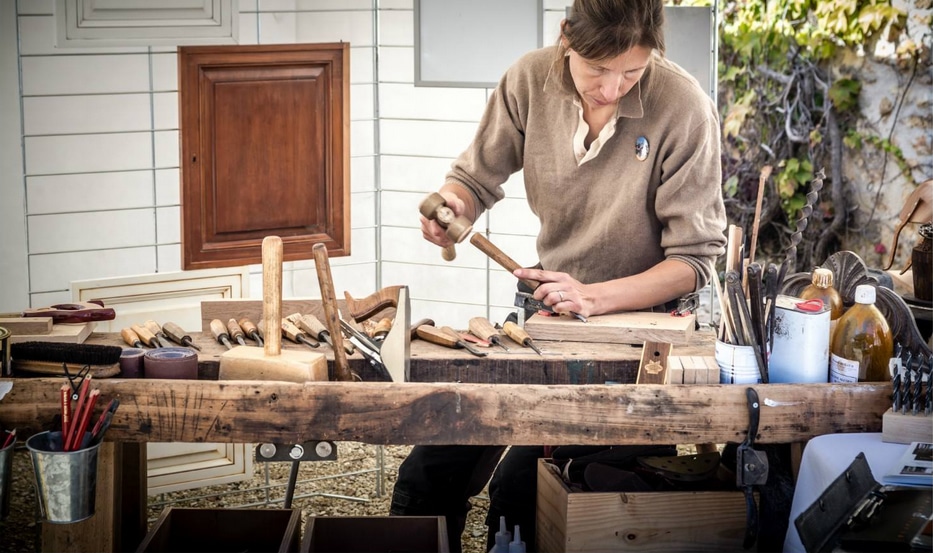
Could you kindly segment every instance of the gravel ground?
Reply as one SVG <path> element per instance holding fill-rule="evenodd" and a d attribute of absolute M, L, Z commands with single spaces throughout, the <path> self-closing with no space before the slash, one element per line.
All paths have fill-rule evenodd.
<path fill-rule="evenodd" d="M 338 443 L 337 461 L 302 462 L 291 506 L 302 509 L 302 529 L 309 516 L 388 516 L 391 495 L 398 467 L 411 448 L 407 446 L 387 446 L 382 448 L 384 463 L 381 486 L 377 462 L 380 447 L 352 442 Z M 255 463 L 252 480 L 231 484 L 150 496 L 148 514 L 150 527 L 166 506 L 224 508 L 248 506 L 252 508 L 281 508 L 292 463 Z M 29 452 L 19 443 L 14 456 L 10 492 L 10 510 L 8 518 L 0 524 L 0 553 L 22 553 L 39 551 L 38 509 Z M 483 495 L 474 499 L 462 540 L 464 553 L 484 553 L 486 534 L 485 518 L 488 501 Z"/>

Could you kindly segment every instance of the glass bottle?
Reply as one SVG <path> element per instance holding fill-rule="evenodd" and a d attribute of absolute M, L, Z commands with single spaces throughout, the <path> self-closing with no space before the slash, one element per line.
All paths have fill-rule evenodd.
<path fill-rule="evenodd" d="M 876 291 L 873 285 L 858 285 L 855 294 L 855 304 L 841 316 L 831 341 L 830 370 L 830 382 L 842 382 L 889 381 L 888 362 L 893 354 L 893 342 L 889 324 L 875 305 Z"/>
<path fill-rule="evenodd" d="M 933 264 L 933 224 L 922 224 L 919 230 L 920 239 L 912 250 L 911 261 L 913 272 L 914 295 L 918 300 L 929 301 L 933 300 Z"/>
<path fill-rule="evenodd" d="M 815 268 L 812 274 L 811 284 L 806 287 L 799 293 L 799 297 L 804 300 L 819 299 L 830 308 L 830 341 L 834 333 L 838 320 L 844 312 L 843 300 L 840 294 L 834 287 L 834 276 L 831 270 L 824 268 Z"/>

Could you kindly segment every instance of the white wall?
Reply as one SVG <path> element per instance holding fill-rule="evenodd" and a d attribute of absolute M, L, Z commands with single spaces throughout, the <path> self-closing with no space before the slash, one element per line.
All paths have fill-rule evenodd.
<path fill-rule="evenodd" d="M 180 270 L 179 138 L 176 48 L 164 47 L 56 49 L 53 0 L 0 1 L 0 68 L 2 75 L 0 153 L 0 311 L 71 301 L 70 281 Z M 414 22 L 412 0 L 240 0 L 240 44 L 347 41 L 351 47 L 351 192 L 352 256 L 331 260 L 336 291 L 363 297 L 387 285 L 408 284 L 412 294 L 413 320 L 424 317 L 462 328 L 470 317 L 484 314 L 500 322 L 511 309 L 515 280 L 468 243 L 460 244 L 455 262 L 443 262 L 439 249 L 421 239 L 418 204 L 425 194 L 438 188 L 451 161 L 471 140 L 490 90 L 414 87 Z M 520 178 L 511 179 L 504 202 L 476 224 L 476 230 L 490 229 L 492 241 L 522 265 L 535 263 L 534 238 L 539 226 L 525 204 Z M 286 263 L 284 297 L 320 297 L 312 260 Z M 545 44 L 553 43 L 567 1 L 549 0 L 545 3 Z M 250 267 L 253 297 L 261 290 L 260 266 Z"/>

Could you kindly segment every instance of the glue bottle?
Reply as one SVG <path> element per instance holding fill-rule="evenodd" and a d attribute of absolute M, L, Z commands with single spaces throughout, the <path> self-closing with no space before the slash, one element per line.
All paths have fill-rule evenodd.
<path fill-rule="evenodd" d="M 506 530 L 506 520 L 505 516 L 500 516 L 499 527 L 499 531 L 496 532 L 494 537 L 495 539 L 494 546 L 490 549 L 489 553 L 509 553 L 509 544 L 512 538 L 511 533 Z"/>
<path fill-rule="evenodd" d="M 843 300 L 840 294 L 833 286 L 834 276 L 831 270 L 824 268 L 815 268 L 812 274 L 811 284 L 806 287 L 799 293 L 799 297 L 804 300 L 819 299 L 830 308 L 830 324 L 829 331 L 831 340 L 836 328 L 837 322 L 844 312 Z"/>
<path fill-rule="evenodd" d="M 508 553 L 526 553 L 526 547 L 525 542 L 521 540 L 520 528 L 517 524 L 514 528 L 514 538 L 509 544 Z"/>
<path fill-rule="evenodd" d="M 893 342 L 889 324 L 875 305 L 876 291 L 874 286 L 862 284 L 856 287 L 855 298 L 856 303 L 843 314 L 838 321 L 836 331 L 831 341 L 830 372 L 830 382 L 839 383 L 844 382 L 887 381 L 891 379 L 888 369 L 888 362 L 893 353 Z"/>

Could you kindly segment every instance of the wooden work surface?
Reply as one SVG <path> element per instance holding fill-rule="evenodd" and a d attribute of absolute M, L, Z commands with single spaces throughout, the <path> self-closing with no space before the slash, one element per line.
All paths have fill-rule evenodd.
<path fill-rule="evenodd" d="M 624 444 L 655 443 L 718 443 L 743 440 L 748 426 L 745 385 L 633 385 L 641 350 L 630 346 L 542 342 L 543 356 L 523 351 L 492 353 L 485 359 L 415 340 L 412 344 L 412 382 L 315 382 L 302 384 L 260 381 L 101 379 L 94 381 L 103 398 L 117 397 L 121 403 L 106 439 L 115 441 L 246 442 L 266 441 L 292 443 L 315 439 L 390 444 L 502 444 L 531 445 L 546 443 Z M 883 414 L 890 405 L 888 384 L 756 384 L 762 403 L 758 443 L 799 442 L 826 433 L 880 431 Z M 59 411 L 57 398 L 62 378 L 12 379 L 13 388 L 0 402 L 0 420 L 7 426 L 19 427 L 25 435 L 48 428 Z M 210 374 L 222 349 L 200 336 L 202 376 Z M 709 341 L 675 349 L 675 353 L 709 354 L 712 336 Z M 94 343 L 115 342 L 115 336 L 93 336 Z M 354 367 L 367 367 L 356 353 Z"/>

